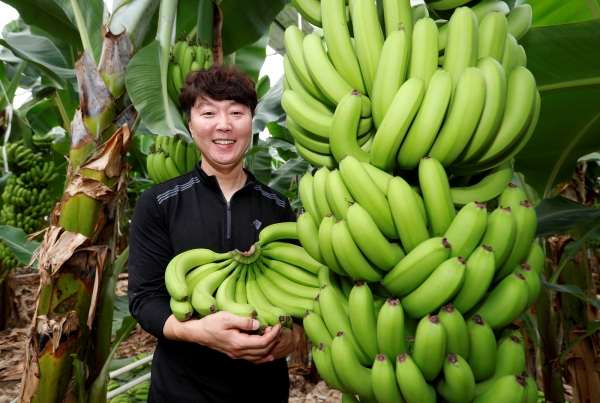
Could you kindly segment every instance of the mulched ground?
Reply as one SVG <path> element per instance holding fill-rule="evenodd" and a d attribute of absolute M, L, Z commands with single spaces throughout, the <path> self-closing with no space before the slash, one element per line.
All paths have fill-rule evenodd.
<path fill-rule="evenodd" d="M 31 324 L 27 323 L 19 327 L 7 329 L 0 331 L 0 403 L 8 403 L 18 396 L 23 367 L 25 337 Z M 312 383 L 309 376 L 304 374 L 307 371 L 301 371 L 301 375 L 295 374 L 294 367 L 290 366 L 290 403 L 341 403 L 341 393 L 328 387 L 322 380 L 317 379 Z M 143 352 L 152 353 L 156 345 L 156 339 L 139 327 L 121 344 L 115 358 L 124 358 L 133 356 Z M 31 276 L 18 278 L 19 288 L 23 302 L 28 309 L 27 313 L 30 319 L 34 313 L 34 306 L 39 284 L 39 276 Z M 127 273 L 120 275 L 117 285 L 117 295 L 127 294 Z M 32 272 L 21 268 L 16 275 L 28 274 Z"/>

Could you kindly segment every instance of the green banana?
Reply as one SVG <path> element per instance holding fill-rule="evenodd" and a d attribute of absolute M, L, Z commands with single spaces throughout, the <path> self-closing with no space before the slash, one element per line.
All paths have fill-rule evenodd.
<path fill-rule="evenodd" d="M 268 302 L 277 307 L 284 309 L 288 317 L 288 315 L 295 318 L 302 318 L 306 312 L 306 311 L 314 308 L 314 298 L 306 298 L 289 293 L 280 288 L 261 272 L 258 267 L 260 263 L 255 264 L 255 272 L 256 280 Z"/>
<path fill-rule="evenodd" d="M 478 30 L 478 52 L 477 57 L 480 59 L 490 57 L 501 63 L 504 51 L 505 41 L 508 27 L 507 24 L 507 19 L 503 12 L 491 11 L 480 22 Z"/>
<path fill-rule="evenodd" d="M 434 238 L 443 235 L 448 229 L 456 214 L 451 196 L 449 182 L 445 170 L 437 159 L 430 157 L 423 157 L 420 162 L 418 170 L 418 175 L 430 229 L 430 233 Z"/>
<path fill-rule="evenodd" d="M 376 5 L 369 0 L 354 0 L 354 4 L 351 6 L 353 31 L 356 48 L 356 52 L 363 80 L 367 93 L 370 97 L 373 93 L 373 85 L 374 79 L 384 42 L 384 37 L 379 23 Z"/>
<path fill-rule="evenodd" d="M 506 260 L 502 267 L 498 268 L 494 280 L 497 281 L 501 279 L 513 270 L 516 266 L 522 262 L 530 248 L 530 240 L 534 237 L 537 226 L 537 218 L 535 210 L 531 204 L 526 199 L 518 204 L 510 206 L 514 215 L 516 223 L 516 235 L 514 244 L 510 254 Z"/>
<path fill-rule="evenodd" d="M 475 394 L 478 396 L 483 394 L 487 391 L 492 388 L 496 381 L 501 378 L 508 375 L 520 375 L 525 369 L 526 358 L 523 344 L 516 336 L 510 336 L 500 342 L 497 348 L 497 357 L 494 375 L 490 378 L 484 381 L 477 383 L 475 387 Z"/>
<path fill-rule="evenodd" d="M 364 366 L 360 362 L 350 336 L 344 332 L 340 331 L 333 340 L 331 349 L 332 353 L 331 355 L 335 370 L 342 382 L 346 385 L 351 387 L 355 393 L 374 399 L 375 397 L 371 380 L 371 369 Z M 373 359 L 371 359 L 369 365 L 372 365 Z"/>
<path fill-rule="evenodd" d="M 478 21 L 476 16 L 470 8 L 466 7 L 459 7 L 453 13 L 448 23 L 446 43 L 444 54 L 443 69 L 449 72 L 452 76 L 453 88 L 456 88 L 459 81 L 463 73 L 467 68 L 475 66 L 477 61 L 478 41 L 477 43 L 478 27 Z"/>
<path fill-rule="evenodd" d="M 527 67 L 527 57 L 526 52 L 523 46 L 519 44 L 518 49 L 517 66 Z"/>
<path fill-rule="evenodd" d="M 260 259 L 265 266 L 290 280 L 303 285 L 311 287 L 318 287 L 318 281 L 316 275 L 306 270 L 292 264 L 276 260 L 272 260 L 263 255 Z"/>
<path fill-rule="evenodd" d="M 521 402 L 525 393 L 526 382 L 525 379 L 517 375 L 508 375 L 497 379 L 491 387 L 485 392 L 475 397 L 472 403 L 500 403 Z"/>
<path fill-rule="evenodd" d="M 311 257 L 305 249 L 300 246 L 288 243 L 280 242 L 271 242 L 262 249 L 262 255 L 268 258 L 293 265 L 312 273 L 317 274 L 323 265 Z"/>
<path fill-rule="evenodd" d="M 249 301 L 247 299 L 246 286 L 246 281 L 247 277 L 248 265 L 243 265 L 236 284 L 234 292 L 234 302 L 241 304 L 245 304 Z"/>
<path fill-rule="evenodd" d="M 280 223 L 276 223 L 265 227 L 260 231 L 258 239 L 258 245 L 265 247 L 270 243 L 276 241 L 287 239 L 299 239 L 297 231 L 297 227 L 295 222 L 282 222 Z"/>
<path fill-rule="evenodd" d="M 326 383 L 332 387 L 345 393 L 353 393 L 349 387 L 345 386 L 335 370 L 331 354 L 331 347 L 325 345 L 322 342 L 318 347 L 314 346 L 312 348 L 312 356 L 320 375 Z"/>
<path fill-rule="evenodd" d="M 334 251 L 332 241 L 332 234 L 333 227 L 336 222 L 334 215 L 329 215 L 324 218 L 320 225 L 318 239 L 320 250 L 326 265 L 333 271 L 338 274 L 344 276 L 348 276 L 348 274 L 337 258 Z"/>
<path fill-rule="evenodd" d="M 426 315 L 420 320 L 416 330 L 415 341 L 412 356 L 412 358 L 421 371 L 426 380 L 431 381 L 436 378 L 442 369 L 444 361 L 446 348 L 447 338 L 446 333 L 437 315 Z"/>
<path fill-rule="evenodd" d="M 315 83 L 312 78 L 304 61 L 303 42 L 305 38 L 304 34 L 296 25 L 292 25 L 285 29 L 284 38 L 284 42 L 287 56 L 289 56 L 289 60 L 294 70 L 301 82 L 303 87 L 316 99 L 323 103 L 331 105 L 336 105 L 327 98 Z"/>
<path fill-rule="evenodd" d="M 509 183 L 503 190 L 499 200 L 499 205 L 512 208 L 517 205 L 522 201 L 527 200 L 527 197 L 524 191 L 519 187 L 513 183 Z"/>
<path fill-rule="evenodd" d="M 310 104 L 314 109 L 326 114 L 333 115 L 333 112 L 331 106 L 323 102 L 312 94 L 310 90 L 305 87 L 302 80 L 293 66 L 291 62 L 288 54 L 285 54 L 283 61 L 284 71 L 285 77 L 289 85 L 290 89 L 300 94 L 308 104 Z"/>
<path fill-rule="evenodd" d="M 322 26 L 322 16 L 321 5 L 318 0 L 292 0 L 292 5 L 298 12 L 301 16 L 313 25 L 320 27 Z"/>
<path fill-rule="evenodd" d="M 313 194 L 315 199 L 316 205 L 319 215 L 319 220 L 321 220 L 326 216 L 332 213 L 328 202 L 326 198 L 325 191 L 325 184 L 328 176 L 330 172 L 326 167 L 320 167 L 315 173 L 313 177 Z"/>
<path fill-rule="evenodd" d="M 408 354 L 399 354 L 396 360 L 396 378 L 402 394 L 407 403 L 435 403 L 436 399 L 435 394 L 432 394 L 426 380 L 415 362 Z"/>
<path fill-rule="evenodd" d="M 358 203 L 354 203 L 347 209 L 347 225 L 352 237 L 365 256 L 380 269 L 387 271 L 391 270 L 405 255 L 401 248 L 398 244 L 389 242 L 381 232 L 372 218 L 366 210 Z"/>
<path fill-rule="evenodd" d="M 538 389 L 537 384 L 535 380 L 528 372 L 524 371 L 522 375 L 526 382 L 525 398 L 521 401 L 524 403 L 538 403 Z"/>
<path fill-rule="evenodd" d="M 432 76 L 427 87 L 423 100 L 415 118 L 400 148 L 397 158 L 397 162 L 400 167 L 404 169 L 412 169 L 418 166 L 421 158 L 426 156 L 434 142 L 446 114 L 447 109 L 449 105 L 452 92 L 452 82 L 450 73 L 444 70 L 437 70 Z"/>
<path fill-rule="evenodd" d="M 409 253 L 423 242 L 430 238 L 427 228 L 427 224 L 420 212 L 417 195 L 406 181 L 398 176 L 388 181 L 388 185 L 387 196 L 391 213 L 405 251 Z"/>
<path fill-rule="evenodd" d="M 426 18 L 430 16 L 426 5 L 424 4 L 420 4 L 412 8 L 413 33 L 413 38 L 414 36 L 414 32 L 416 24 L 420 19 Z M 436 42 L 436 46 L 437 48 L 437 44 Z"/>
<path fill-rule="evenodd" d="M 444 236 L 452 246 L 451 257 L 455 257 L 460 256 L 467 259 L 479 244 L 484 235 L 487 225 L 488 214 L 484 203 L 471 202 L 462 207 L 450 225 Z"/>
<path fill-rule="evenodd" d="M 183 301 L 179 301 L 173 298 L 170 298 L 170 306 L 171 310 L 176 318 L 180 321 L 187 321 L 192 317 L 194 310 L 189 300 Z"/>
<path fill-rule="evenodd" d="M 218 309 L 216 300 L 213 296 L 215 291 L 225 279 L 237 266 L 238 262 L 234 261 L 229 265 L 222 269 L 209 274 L 197 283 L 192 292 L 191 303 L 194 308 L 201 316 L 205 316 L 217 312 Z"/>
<path fill-rule="evenodd" d="M 298 237 L 301 245 L 313 259 L 323 264 L 326 264 L 320 249 L 318 234 L 319 234 L 319 227 L 310 214 L 304 212 L 299 215 L 296 224 Z"/>
<path fill-rule="evenodd" d="M 365 352 L 367 356 L 374 357 L 382 350 L 378 348 L 377 316 L 375 316 L 373 294 L 365 281 L 358 281 L 352 289 L 349 296 L 349 318 L 353 333 L 358 343 Z"/>
<path fill-rule="evenodd" d="M 363 94 L 366 94 L 366 88 L 363 81 L 359 64 L 351 39 L 347 23 L 345 2 L 341 0 L 321 0 L 321 8 L 323 16 L 323 32 L 328 48 L 328 54 L 335 68 L 346 82 L 355 89 Z"/>
<path fill-rule="evenodd" d="M 501 63 L 506 75 L 508 75 L 513 68 L 517 66 L 519 55 L 519 46 L 516 39 L 509 32 L 506 36 L 504 51 Z"/>
<path fill-rule="evenodd" d="M 475 380 L 480 381 L 488 379 L 492 377 L 495 371 L 497 358 L 496 340 L 492 328 L 479 315 L 475 315 L 466 321 L 469 340 L 469 354 L 468 363 L 473 373 Z"/>
<path fill-rule="evenodd" d="M 412 18 L 413 12 L 411 8 L 411 2 L 408 0 L 383 0 L 383 6 L 385 25 L 386 37 L 389 37 L 396 29 L 404 28 L 406 31 L 407 38 L 410 42 L 412 38 L 413 20 Z"/>
<path fill-rule="evenodd" d="M 410 42 L 408 40 L 406 32 L 406 28 L 395 29 L 389 33 L 384 43 L 381 54 L 380 59 L 373 81 L 373 87 L 371 96 L 372 106 L 372 116 L 375 127 L 379 128 L 397 92 L 405 80 L 406 72 L 408 66 Z"/>
<path fill-rule="evenodd" d="M 186 171 L 189 172 L 193 171 L 195 166 L 199 159 L 195 153 L 199 152 L 197 146 L 196 148 L 196 144 L 192 141 L 191 143 L 187 143 L 186 146 Z"/>
<path fill-rule="evenodd" d="M 170 261 L 165 270 L 165 282 L 169 295 L 179 301 L 187 301 L 190 291 L 188 289 L 185 276 L 192 268 L 219 260 L 225 260 L 230 257 L 229 253 L 218 254 L 208 249 L 191 249 L 176 256 Z"/>
<path fill-rule="evenodd" d="M 313 345 L 317 346 L 324 343 L 327 347 L 331 347 L 331 345 L 333 338 L 320 315 L 311 310 L 307 310 L 304 316 L 303 321 L 303 326 L 304 330 L 311 341 Z"/>
<path fill-rule="evenodd" d="M 470 186 L 459 188 L 451 188 L 450 191 L 454 205 L 462 206 L 474 201 L 482 202 L 486 202 L 496 198 L 500 195 L 513 178 L 513 169 L 510 161 L 506 161 L 490 170 L 484 178 L 479 182 Z"/>
<path fill-rule="evenodd" d="M 475 383 L 473 373 L 465 359 L 459 355 L 454 353 L 449 353 L 446 358 L 443 365 L 443 372 L 444 376 L 437 385 L 437 391 L 444 399 L 450 403 L 457 403 L 470 402 L 474 399 Z"/>
<path fill-rule="evenodd" d="M 528 299 L 526 305 L 526 309 L 530 307 L 534 304 L 538 297 L 540 290 L 541 284 L 540 277 L 537 272 L 533 271 L 531 266 L 526 263 L 522 263 L 512 272 L 521 274 L 526 279 L 526 283 L 528 287 Z"/>
<path fill-rule="evenodd" d="M 402 304 L 406 312 L 413 317 L 422 317 L 437 310 L 444 304 L 451 300 L 453 296 L 457 294 L 464 281 L 466 261 L 460 257 L 455 257 L 447 260 L 438 266 L 425 281 L 415 290 L 402 298 Z"/>
<path fill-rule="evenodd" d="M 460 312 L 450 302 L 441 308 L 438 314 L 439 319 L 446 333 L 446 354 L 455 353 L 459 355 L 463 359 L 467 360 L 469 357 L 469 339 L 467 327 L 465 320 Z"/>
<path fill-rule="evenodd" d="M 312 79 L 333 105 L 337 105 L 344 96 L 353 91 L 352 86 L 346 82 L 338 72 L 329 59 L 319 36 L 315 34 L 307 34 L 303 41 L 304 60 Z M 367 96 L 361 98 L 362 103 L 361 114 L 362 118 L 371 116 L 371 102 Z M 297 122 L 302 123 L 296 119 Z"/>
<path fill-rule="evenodd" d="M 371 178 L 384 195 L 387 196 L 388 184 L 389 180 L 394 176 L 374 166 L 369 163 L 364 163 L 363 161 L 362 165 L 365 169 Z"/>
<path fill-rule="evenodd" d="M 528 4 L 520 4 L 511 10 L 507 17 L 508 29 L 508 33 L 515 37 L 516 41 L 520 39 L 528 32 L 532 22 L 532 7 Z"/>
<path fill-rule="evenodd" d="M 504 278 L 474 309 L 476 313 L 482 317 L 493 329 L 498 329 L 507 325 L 512 322 L 525 310 L 528 299 L 528 287 L 524 277 L 521 274 L 513 273 Z"/>
<path fill-rule="evenodd" d="M 313 189 L 314 178 L 309 172 L 302 176 L 299 182 L 299 192 L 303 207 L 305 211 L 309 213 L 315 222 L 320 222 L 321 218 L 316 204 L 316 201 Z"/>
<path fill-rule="evenodd" d="M 354 352 L 361 364 L 367 366 L 372 365 L 373 359 L 368 356 L 361 348 L 353 333 L 349 316 L 346 313 L 341 301 L 341 297 L 332 285 L 326 284 L 321 288 L 321 292 L 319 296 L 320 305 L 323 319 L 330 333 L 334 338 L 334 345 L 336 336 L 340 332 L 345 333 L 345 339 L 349 340 Z"/>
<path fill-rule="evenodd" d="M 236 286 L 238 281 L 245 281 L 246 277 L 238 279 L 240 276 L 242 270 L 242 266 L 238 265 L 232 273 L 221 283 L 216 292 L 215 298 L 217 305 L 217 309 L 220 311 L 226 311 L 234 314 L 240 316 L 255 318 L 258 315 L 253 306 L 246 303 L 239 303 L 235 301 L 235 294 Z"/>
<path fill-rule="evenodd" d="M 546 258 L 543 250 L 539 244 L 534 239 L 531 243 L 527 253 L 523 260 L 525 263 L 529 264 L 534 271 L 540 276 L 542 275 L 544 269 Z"/>
<path fill-rule="evenodd" d="M 486 98 L 486 78 L 480 69 L 476 67 L 465 67 L 460 74 L 454 92 L 447 116 L 435 141 L 429 153 L 430 157 L 435 158 L 445 167 L 450 166 L 462 153 L 476 130 L 484 109 Z"/>
<path fill-rule="evenodd" d="M 382 403 L 406 403 L 401 393 L 396 379 L 394 366 L 388 357 L 384 354 L 377 354 L 373 364 L 371 373 L 372 379 L 371 379 L 373 391 L 377 402 Z"/>
<path fill-rule="evenodd" d="M 383 272 L 366 258 L 354 240 L 348 228 L 346 221 L 342 219 L 336 222 L 331 231 L 333 248 L 335 255 L 343 268 L 354 280 L 362 280 L 371 282 L 383 279 Z"/>
<path fill-rule="evenodd" d="M 352 156 L 362 162 L 368 162 L 370 158 L 369 154 L 360 148 L 357 141 L 357 133 L 360 120 L 361 98 L 364 98 L 358 91 L 354 90 L 341 99 L 334 113 L 329 137 L 331 150 L 333 155 L 338 162 L 348 155 Z"/>
<path fill-rule="evenodd" d="M 280 307 L 275 306 L 269 302 L 262 290 L 256 279 L 255 272 L 253 268 L 254 264 L 248 268 L 246 280 L 246 290 L 248 303 L 254 307 L 259 316 L 266 320 L 269 325 L 272 326 L 279 324 L 283 325 L 286 320 L 286 311 Z"/>
<path fill-rule="evenodd" d="M 396 158 L 402 142 L 422 102 L 425 92 L 425 81 L 418 77 L 413 77 L 406 81 L 400 88 L 394 97 L 385 116 L 376 132 L 370 155 L 371 164 L 384 171 L 389 171 L 396 167 Z"/>
<path fill-rule="evenodd" d="M 438 237 L 429 239 L 421 243 L 405 256 L 390 272 L 386 274 L 382 282 L 383 286 L 394 295 L 406 295 L 418 288 L 431 274 L 440 265 L 449 258 L 451 250 L 451 245 L 447 242 L 445 238 Z"/>
<path fill-rule="evenodd" d="M 474 133 L 459 157 L 455 161 L 455 163 L 461 163 L 469 160 L 475 156 L 493 140 L 500 126 L 505 109 L 507 92 L 507 82 L 505 73 L 500 63 L 490 57 L 481 58 L 477 63 L 477 68 L 481 70 L 484 76 L 486 85 L 486 96 L 484 108 Z"/>
<path fill-rule="evenodd" d="M 297 296 L 313 300 L 319 294 L 319 288 L 305 285 L 297 283 L 281 275 L 273 270 L 269 270 L 264 264 L 262 260 L 258 260 L 256 263 L 261 271 L 267 278 L 270 281 L 278 287 L 293 296 Z"/>
<path fill-rule="evenodd" d="M 495 270 L 495 251 L 489 246 L 482 244 L 469 256 L 465 269 L 465 280 L 460 290 L 452 301 L 455 307 L 460 311 L 465 313 L 475 306 L 485 294 L 492 282 Z M 464 359 L 469 357 L 462 354 Z"/>
<path fill-rule="evenodd" d="M 431 79 L 438 69 L 438 30 L 435 21 L 431 18 L 425 17 L 415 23 L 412 39 L 412 43 L 408 73 L 408 78 L 417 77 L 422 78 L 425 82 L 425 88 L 428 88 Z"/>
<path fill-rule="evenodd" d="M 327 177 L 325 184 L 325 196 L 330 207 L 337 220 L 347 218 L 347 209 L 354 200 L 343 181 L 339 170 L 333 169 Z"/>
<path fill-rule="evenodd" d="M 293 138 L 296 145 L 300 144 L 304 148 L 314 153 L 329 155 L 331 155 L 331 148 L 329 142 L 329 138 L 320 137 L 317 135 L 308 131 L 297 123 L 288 115 L 286 117 L 286 124 L 289 131 Z M 322 164 L 314 164 L 318 166 Z"/>
<path fill-rule="evenodd" d="M 392 297 L 387 299 L 381 308 L 377 317 L 376 336 L 376 340 L 379 352 L 390 357 L 395 357 L 406 352 L 406 348 L 404 338 L 404 310 L 398 298 Z"/>
<path fill-rule="evenodd" d="M 230 258 L 218 263 L 213 262 L 205 264 L 195 268 L 189 272 L 185 276 L 185 281 L 189 290 L 193 290 L 199 281 L 208 275 L 216 271 L 226 267 L 234 261 Z"/>

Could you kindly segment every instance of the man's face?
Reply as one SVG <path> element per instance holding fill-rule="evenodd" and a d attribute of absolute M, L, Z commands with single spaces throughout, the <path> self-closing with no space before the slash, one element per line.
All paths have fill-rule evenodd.
<path fill-rule="evenodd" d="M 190 113 L 191 120 L 189 124 L 192 137 L 202 154 L 203 165 L 208 164 L 212 169 L 220 172 L 232 170 L 242 163 L 243 156 L 251 141 L 252 135 L 252 114 L 248 107 L 231 100 L 216 101 L 210 98 L 199 98 Z"/>

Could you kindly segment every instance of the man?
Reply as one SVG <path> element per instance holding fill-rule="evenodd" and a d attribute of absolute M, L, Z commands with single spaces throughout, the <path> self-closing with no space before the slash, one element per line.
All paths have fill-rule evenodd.
<path fill-rule="evenodd" d="M 154 354 L 149 402 L 240 402 L 256 400 L 276 403 L 288 401 L 289 382 L 285 357 L 293 351 L 300 339 L 301 328 L 295 325 L 293 331 L 278 325 L 267 328 L 262 336 L 250 334 L 260 326 L 257 320 L 222 312 L 181 323 L 172 315 L 164 279 L 165 267 L 176 254 L 195 248 L 207 248 L 220 253 L 237 249 L 246 251 L 257 241 L 260 230 L 273 223 L 296 220 L 287 198 L 258 181 L 250 172 L 242 168 L 243 156 L 251 141 L 252 133 L 252 119 L 257 102 L 254 82 L 234 67 L 217 66 L 189 75 L 180 95 L 180 103 L 187 117 L 192 138 L 202 154 L 202 160 L 193 171 L 144 191 L 136 205 L 131 224 L 129 270 L 129 297 L 130 311 L 144 329 L 158 338 L 158 345 Z"/>

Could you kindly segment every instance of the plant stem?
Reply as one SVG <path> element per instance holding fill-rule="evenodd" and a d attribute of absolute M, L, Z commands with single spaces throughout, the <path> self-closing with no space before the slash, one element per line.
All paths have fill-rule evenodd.
<path fill-rule="evenodd" d="M 76 20 L 78 28 L 81 38 L 84 49 L 89 51 L 91 55 L 94 55 L 93 48 L 92 50 L 91 44 L 81 11 L 78 4 L 77 0 L 71 0 L 71 3 Z"/>

